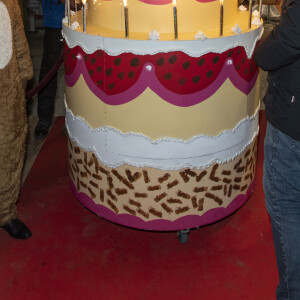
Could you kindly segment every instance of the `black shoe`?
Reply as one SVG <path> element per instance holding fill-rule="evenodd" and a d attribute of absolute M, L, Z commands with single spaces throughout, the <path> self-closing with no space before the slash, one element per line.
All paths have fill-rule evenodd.
<path fill-rule="evenodd" d="M 1 228 L 7 231 L 10 235 L 12 237 L 16 239 L 27 239 L 31 237 L 32 235 L 31 231 L 28 228 L 23 222 L 18 219 L 16 219 L 7 223 L 3 226 L 1 226 Z"/>
<path fill-rule="evenodd" d="M 39 120 L 35 129 L 35 137 L 38 139 L 43 139 L 47 137 L 49 129 L 51 125 L 51 121 L 46 120 Z"/>

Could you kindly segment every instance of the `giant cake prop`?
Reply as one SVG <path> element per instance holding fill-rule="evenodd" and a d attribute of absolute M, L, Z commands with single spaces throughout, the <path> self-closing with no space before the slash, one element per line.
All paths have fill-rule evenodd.
<path fill-rule="evenodd" d="M 214 222 L 234 212 L 247 200 L 253 191 L 255 179 L 259 100 L 258 93 L 258 68 L 251 57 L 262 32 L 261 23 L 246 11 L 239 11 L 237 1 L 231 0 L 217 1 L 179 0 L 130 0 L 92 0 L 85 5 L 84 12 L 80 11 L 66 18 L 63 29 L 65 43 L 66 123 L 69 136 L 69 172 L 73 191 L 81 203 L 100 216 L 119 224 L 146 230 L 179 230 L 196 227 Z"/>

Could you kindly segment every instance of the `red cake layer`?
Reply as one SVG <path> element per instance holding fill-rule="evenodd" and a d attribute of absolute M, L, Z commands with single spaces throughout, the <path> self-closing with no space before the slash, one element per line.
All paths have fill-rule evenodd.
<path fill-rule="evenodd" d="M 230 57 L 236 71 L 241 78 L 248 82 L 252 80 L 257 73 L 258 67 L 252 59 L 248 59 L 244 48 L 240 46 L 226 51 L 220 54 L 216 53 L 208 53 L 200 57 L 192 57 L 182 52 L 177 51 L 166 53 L 160 53 L 153 55 L 137 55 L 130 53 L 124 53 L 117 56 L 108 55 L 104 50 L 98 50 L 91 54 L 86 54 L 80 46 L 69 48 L 65 42 L 65 58 L 64 62 L 65 66 L 65 72 L 68 76 L 74 71 L 78 59 L 83 58 L 90 77 L 96 86 L 108 95 L 116 95 L 130 89 L 138 80 L 142 72 L 145 63 L 150 63 L 155 66 L 155 75 L 160 83 L 168 90 L 179 95 L 183 95 L 195 93 L 205 89 L 213 83 L 220 73 L 226 61 Z"/>

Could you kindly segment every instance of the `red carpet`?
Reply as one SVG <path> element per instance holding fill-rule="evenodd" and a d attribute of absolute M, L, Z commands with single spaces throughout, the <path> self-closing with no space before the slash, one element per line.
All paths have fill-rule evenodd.
<path fill-rule="evenodd" d="M 261 119 L 262 133 L 260 137 L 256 186 L 255 193 L 241 209 L 229 217 L 217 223 L 192 231 L 187 244 L 181 245 L 175 233 L 145 232 L 119 226 L 101 219 L 82 207 L 72 194 L 67 174 L 67 153 L 66 138 L 62 132 L 64 118 L 57 119 L 23 187 L 18 207 L 20 219 L 24 220 L 33 232 L 33 237 L 27 241 L 16 241 L 10 238 L 5 231 L 0 230 L 0 299 L 144 299 L 209 299 L 241 299 L 262 300 L 275 299 L 275 291 L 278 279 L 271 230 L 264 203 L 262 183 L 263 141 L 266 121 L 263 115 Z"/>

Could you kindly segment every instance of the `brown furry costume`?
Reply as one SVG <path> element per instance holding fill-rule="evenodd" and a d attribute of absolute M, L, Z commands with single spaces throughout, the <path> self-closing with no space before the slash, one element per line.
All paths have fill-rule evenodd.
<path fill-rule="evenodd" d="M 19 5 L 17 0 L 0 0 L 0 227 L 17 217 L 16 204 L 20 189 L 21 173 L 23 164 L 27 131 L 27 123 L 25 93 L 24 89 L 22 85 L 22 81 L 31 79 L 33 75 L 33 69 L 28 44 L 25 36 L 21 14 Z"/>

